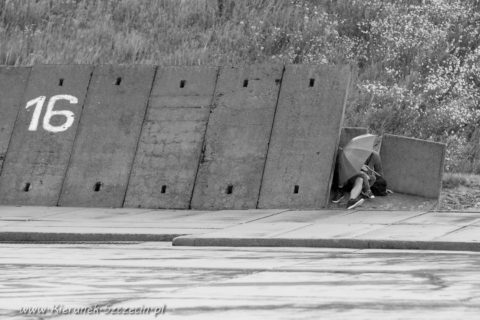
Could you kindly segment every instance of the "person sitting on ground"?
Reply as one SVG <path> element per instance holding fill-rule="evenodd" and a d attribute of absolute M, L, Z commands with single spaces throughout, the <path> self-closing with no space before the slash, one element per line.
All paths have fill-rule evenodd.
<path fill-rule="evenodd" d="M 349 201 L 347 203 L 347 209 L 352 209 L 360 205 L 364 202 L 364 198 L 371 199 L 376 198 L 372 192 L 371 188 L 377 180 L 377 177 L 381 177 L 383 174 L 383 170 L 381 164 L 380 155 L 374 151 L 366 161 L 364 165 L 363 165 L 359 174 L 351 178 L 347 183 L 354 184 L 351 188 Z"/>
<path fill-rule="evenodd" d="M 371 188 L 377 180 L 379 178 L 383 176 L 383 170 L 381 164 L 380 155 L 374 151 L 367 160 L 366 160 L 359 173 L 348 180 L 344 186 L 339 188 L 343 191 L 350 190 L 349 199 L 347 203 L 347 209 L 352 209 L 364 203 L 364 198 L 374 199 L 375 197 L 372 192 Z M 343 194 L 338 193 L 332 202 L 337 203 L 343 198 Z"/>

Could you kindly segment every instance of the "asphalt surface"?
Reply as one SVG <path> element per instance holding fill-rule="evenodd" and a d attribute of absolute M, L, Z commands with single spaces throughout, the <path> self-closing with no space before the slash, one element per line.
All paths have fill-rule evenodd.
<path fill-rule="evenodd" d="M 464 252 L 306 248 L 174 247 L 168 242 L 148 242 L 144 243 L 0 244 L 0 319 L 153 319 L 158 318 L 175 319 L 337 319 L 478 319 L 480 312 L 480 253 Z M 24 314 L 20 309 L 30 307 L 45 307 L 44 314 Z"/>

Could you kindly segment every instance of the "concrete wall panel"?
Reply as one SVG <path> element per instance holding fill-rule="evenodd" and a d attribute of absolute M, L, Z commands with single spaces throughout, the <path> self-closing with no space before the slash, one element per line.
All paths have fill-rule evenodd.
<path fill-rule="evenodd" d="M 200 165 L 192 201 L 192 209 L 234 209 L 255 208 L 257 203 L 270 135 L 284 67 L 280 65 L 253 65 L 240 68 L 226 67 L 221 69 L 215 95 L 215 108 L 210 116 L 205 142 L 205 150 Z"/>
<path fill-rule="evenodd" d="M 27 67 L 0 67 L 0 172 L 1 174 L 3 163 L 5 158 L 12 133 L 19 109 L 22 102 L 29 74 L 31 68 Z"/>
<path fill-rule="evenodd" d="M 189 207 L 206 129 L 213 97 L 217 75 L 217 68 L 178 67 L 158 68 L 147 112 L 146 120 L 144 124 L 132 172 L 125 202 L 125 207 L 170 208 L 184 209 Z"/>
<path fill-rule="evenodd" d="M 345 104 L 350 78 L 350 71 L 348 67 L 338 68 L 326 66 L 288 65 L 285 72 L 268 154 L 258 208 L 318 208 L 323 207 L 327 204 L 333 173 L 335 159 L 343 118 Z"/>
<path fill-rule="evenodd" d="M 382 137 L 381 153 L 380 151 L 385 178 L 390 189 L 397 192 L 432 198 L 438 198 L 440 194 L 446 146 L 445 144 L 387 134 Z"/>
<path fill-rule="evenodd" d="M 103 65 L 95 68 L 86 101 L 83 115 L 61 196 L 60 205 L 69 206 L 122 207 L 138 141 L 152 84 L 155 71 L 155 66 L 113 66 Z"/>
<path fill-rule="evenodd" d="M 25 94 L 25 98 L 20 109 L 4 165 L 0 185 L 0 203 L 4 204 L 27 205 L 42 205 L 51 206 L 57 204 L 61 188 L 69 160 L 92 70 L 92 66 L 84 65 L 36 65 L 31 70 Z"/>

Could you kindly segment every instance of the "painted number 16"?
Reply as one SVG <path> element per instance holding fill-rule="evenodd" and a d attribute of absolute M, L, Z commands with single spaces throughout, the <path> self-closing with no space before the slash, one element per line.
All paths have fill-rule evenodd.
<path fill-rule="evenodd" d="M 67 100 L 71 104 L 77 104 L 78 100 L 75 96 L 69 95 L 54 95 L 49 99 L 44 117 L 42 125 L 44 130 L 56 133 L 66 131 L 74 122 L 74 112 L 67 110 L 53 110 L 56 102 L 60 100 Z M 27 102 L 26 109 L 35 106 L 31 121 L 28 130 L 31 131 L 36 131 L 39 123 L 42 110 L 47 96 L 40 96 Z M 51 119 L 55 116 L 61 116 L 65 117 L 65 122 L 60 125 L 51 125 Z"/>

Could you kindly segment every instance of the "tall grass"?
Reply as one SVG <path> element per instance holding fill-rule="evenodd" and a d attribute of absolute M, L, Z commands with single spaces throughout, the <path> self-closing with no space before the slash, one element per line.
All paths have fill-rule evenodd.
<path fill-rule="evenodd" d="M 297 13 L 287 2 L 276 0 L 272 1 L 248 0 L 235 2 L 227 0 L 222 12 L 218 12 L 218 4 L 216 0 L 23 0 L 0 0 L 0 64 L 13 65 L 31 65 L 37 63 L 140 63 L 166 65 L 193 65 L 252 62 L 258 60 L 257 52 L 251 47 L 251 29 L 244 23 L 250 19 L 269 21 L 276 24 L 280 23 L 286 26 L 295 26 Z"/>
<path fill-rule="evenodd" d="M 301 4 L 311 2 L 332 9 L 331 0 L 304 1 L 290 0 L 84 0 L 0 0 L 0 64 L 13 65 L 31 65 L 37 63 L 140 63 L 164 65 L 200 65 L 237 64 L 257 62 L 268 60 L 295 62 L 295 54 L 304 50 L 303 46 L 315 46 L 313 35 L 325 31 L 319 26 L 305 21 L 304 17 L 309 13 L 307 7 Z M 276 33 L 272 40 L 267 39 L 273 29 Z M 299 52 L 281 55 L 288 49 Z M 223 2 L 223 10 L 219 10 L 218 2 Z"/>

